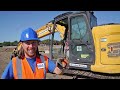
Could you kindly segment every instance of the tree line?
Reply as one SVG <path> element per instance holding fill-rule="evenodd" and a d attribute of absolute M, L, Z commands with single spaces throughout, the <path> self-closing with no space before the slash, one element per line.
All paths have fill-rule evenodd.
<path fill-rule="evenodd" d="M 5 41 L 2 43 L 0 43 L 0 47 L 5 46 L 17 46 L 19 42 L 17 41 L 9 42 L 11 41 Z M 40 41 L 40 44 L 46 44 L 47 45 L 51 44 L 51 40 L 49 39 L 44 40 Z M 53 42 L 54 45 L 58 45 L 62 44 L 62 39 L 61 41 L 55 40 Z"/>
<path fill-rule="evenodd" d="M 11 42 L 9 41 L 5 41 L 2 43 L 0 43 L 0 47 L 5 46 L 17 46 L 18 45 L 18 41 Z"/>
<path fill-rule="evenodd" d="M 44 44 L 49 45 L 51 44 L 51 40 L 49 39 L 45 39 L 47 40 L 40 41 L 40 44 Z M 61 41 L 55 40 L 53 42 L 54 45 L 61 45 L 62 43 L 62 39 Z"/>

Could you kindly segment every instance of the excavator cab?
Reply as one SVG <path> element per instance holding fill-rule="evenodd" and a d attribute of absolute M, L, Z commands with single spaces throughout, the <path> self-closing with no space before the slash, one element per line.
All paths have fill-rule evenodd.
<path fill-rule="evenodd" d="M 91 32 L 92 27 L 96 26 L 97 24 L 97 20 L 95 16 L 94 16 L 92 12 L 81 12 L 79 13 L 72 14 L 68 17 L 69 27 L 69 36 L 68 40 L 69 46 L 69 64 L 71 68 L 73 67 L 75 68 L 90 70 L 90 65 L 94 64 L 95 56 L 95 52 L 94 43 L 92 35 L 92 30 Z"/>
<path fill-rule="evenodd" d="M 95 56 L 95 51 L 93 42 L 92 31 L 91 32 L 92 27 L 96 26 L 97 24 L 97 19 L 93 14 L 93 12 L 87 11 L 82 11 L 80 12 L 75 13 L 69 12 L 65 13 L 58 16 L 54 18 L 54 27 L 56 23 L 57 24 L 58 24 L 65 27 L 66 30 L 65 31 L 63 37 L 64 37 L 63 40 L 63 45 L 62 43 L 63 49 L 62 47 L 63 51 L 63 55 L 65 55 L 61 57 L 66 57 L 69 61 L 69 67 L 72 68 L 72 67 L 77 68 L 88 69 L 89 71 L 89 65 L 94 64 Z M 54 37 L 54 32 L 52 36 L 52 42 Z M 53 28 L 53 33 L 55 30 L 55 28 Z M 51 48 L 51 52 L 52 54 L 52 50 Z M 52 43 L 51 44 L 52 46 Z"/>

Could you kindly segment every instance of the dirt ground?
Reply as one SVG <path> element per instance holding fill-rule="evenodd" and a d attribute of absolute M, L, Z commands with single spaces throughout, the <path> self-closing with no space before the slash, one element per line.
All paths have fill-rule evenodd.
<path fill-rule="evenodd" d="M 10 57 L 14 48 L 15 47 L 0 47 L 0 78 L 3 72 L 10 60 Z M 52 73 L 47 73 L 47 79 L 71 79 L 72 77 L 65 76 L 61 75 L 51 74 Z"/>
<path fill-rule="evenodd" d="M 0 78 L 5 68 L 9 62 L 10 60 L 10 56 L 12 52 L 13 48 L 9 48 L 3 47 L 4 48 L 0 47 Z"/>

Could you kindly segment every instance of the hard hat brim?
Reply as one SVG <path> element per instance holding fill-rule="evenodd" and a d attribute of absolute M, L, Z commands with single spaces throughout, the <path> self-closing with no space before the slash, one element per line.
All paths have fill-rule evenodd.
<path fill-rule="evenodd" d="M 28 39 L 20 40 L 20 42 L 23 41 L 32 41 L 30 40 L 40 41 L 40 40 L 35 38 L 32 38 Z"/>

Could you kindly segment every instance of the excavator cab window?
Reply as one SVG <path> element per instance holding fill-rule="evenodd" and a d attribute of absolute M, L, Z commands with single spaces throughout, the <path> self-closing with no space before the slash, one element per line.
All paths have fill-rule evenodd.
<path fill-rule="evenodd" d="M 79 16 L 72 18 L 71 23 L 71 40 L 76 40 L 85 41 L 89 42 L 90 40 L 89 36 L 87 32 L 87 25 L 84 18 L 82 17 L 84 16 Z M 85 38 L 85 36 L 86 36 L 86 37 Z"/>

